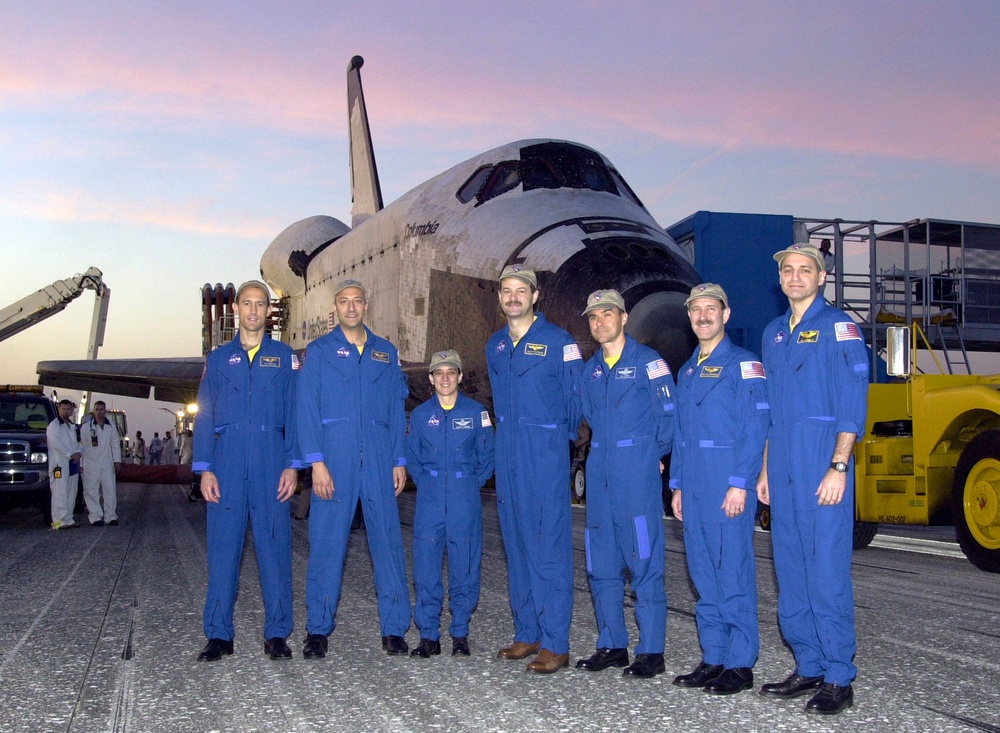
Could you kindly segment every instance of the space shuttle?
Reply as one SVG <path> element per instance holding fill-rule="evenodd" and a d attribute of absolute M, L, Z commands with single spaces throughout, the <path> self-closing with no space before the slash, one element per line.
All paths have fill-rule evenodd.
<path fill-rule="evenodd" d="M 450 348 L 460 351 L 464 366 L 463 389 L 482 402 L 491 403 L 484 349 L 488 337 L 506 323 L 499 308 L 497 278 L 505 266 L 518 263 L 537 272 L 540 295 L 537 310 L 574 337 L 586 357 L 596 349 L 582 311 L 589 292 L 613 287 L 623 295 L 629 315 L 627 333 L 660 353 L 675 370 L 689 357 L 695 343 L 683 302 L 700 278 L 685 254 L 657 223 L 610 161 L 596 150 L 574 142 L 551 139 L 522 140 L 497 147 L 453 166 L 384 207 L 361 81 L 362 57 L 354 56 L 347 68 L 352 195 L 351 226 L 328 216 L 313 216 L 290 225 L 274 239 L 261 257 L 260 272 L 281 303 L 280 339 L 300 353 L 337 324 L 333 306 L 335 284 L 348 277 L 361 281 L 369 289 L 368 327 L 397 345 L 403 366 L 409 377 L 412 405 L 431 395 L 426 373 L 431 353 Z M 37 364 L 40 384 L 143 397 L 153 388 L 156 399 L 189 402 L 197 392 L 203 358 L 164 360 L 47 361 Z"/>

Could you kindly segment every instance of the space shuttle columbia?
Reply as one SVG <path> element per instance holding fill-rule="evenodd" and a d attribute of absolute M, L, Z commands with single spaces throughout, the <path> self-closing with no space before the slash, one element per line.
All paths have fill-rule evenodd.
<path fill-rule="evenodd" d="M 335 285 L 346 277 L 360 280 L 369 290 L 368 327 L 396 344 L 410 383 L 412 405 L 430 396 L 426 367 L 433 352 L 453 347 L 463 356 L 464 389 L 481 401 L 491 402 L 483 349 L 489 336 L 505 324 L 498 305 L 497 278 L 506 265 L 520 263 L 537 272 L 540 295 L 538 310 L 575 337 L 586 357 L 595 350 L 582 310 L 589 291 L 611 287 L 622 293 L 629 315 L 627 333 L 658 351 L 675 370 L 687 359 L 695 345 L 683 301 L 700 278 L 684 253 L 657 223 L 612 164 L 599 152 L 574 142 L 550 139 L 523 140 L 500 146 L 461 163 L 414 188 L 386 207 L 383 203 L 360 76 L 363 59 L 355 55 L 347 69 L 352 197 L 351 227 L 329 216 L 315 216 L 293 223 L 275 238 L 261 257 L 261 275 L 282 302 L 281 339 L 299 352 L 336 325 L 333 306 Z M 147 397 L 152 386 L 158 399 L 172 400 L 196 394 L 203 358 L 163 360 L 48 361 L 37 365 L 41 384 Z"/>

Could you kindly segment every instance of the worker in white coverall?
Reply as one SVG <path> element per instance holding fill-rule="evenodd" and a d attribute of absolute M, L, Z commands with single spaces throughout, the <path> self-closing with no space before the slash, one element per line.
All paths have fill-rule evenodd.
<path fill-rule="evenodd" d="M 70 417 L 75 405 L 70 400 L 61 400 L 57 406 L 58 416 L 47 427 L 47 437 L 52 524 L 53 530 L 77 528 L 73 513 L 78 485 L 77 478 L 77 468 L 81 455 L 77 432 L 77 427 Z"/>
<path fill-rule="evenodd" d="M 115 424 L 106 419 L 106 404 L 102 401 L 97 401 L 94 406 L 93 419 L 82 426 L 80 440 L 83 451 L 83 468 L 82 481 L 89 522 L 92 526 L 117 525 L 116 473 L 121 463 L 120 438 Z"/>

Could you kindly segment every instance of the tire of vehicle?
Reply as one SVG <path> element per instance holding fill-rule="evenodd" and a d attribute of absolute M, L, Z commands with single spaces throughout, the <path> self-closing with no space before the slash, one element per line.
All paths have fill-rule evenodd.
<path fill-rule="evenodd" d="M 867 548 L 876 535 L 879 527 L 878 522 L 868 522 L 855 520 L 853 531 L 853 550 L 858 550 Z"/>
<path fill-rule="evenodd" d="M 586 477 L 584 465 L 580 465 L 573 470 L 572 481 L 572 498 L 575 503 L 581 504 L 585 503 L 586 495 Z"/>
<path fill-rule="evenodd" d="M 771 514 L 770 507 L 759 502 L 758 507 L 758 522 L 762 530 L 770 532 L 771 530 Z"/>
<path fill-rule="evenodd" d="M 1000 430 L 989 430 L 979 434 L 969 442 L 961 454 L 954 475 L 952 502 L 952 512 L 958 541 L 967 558 L 978 568 L 987 572 L 1000 573 Z"/>

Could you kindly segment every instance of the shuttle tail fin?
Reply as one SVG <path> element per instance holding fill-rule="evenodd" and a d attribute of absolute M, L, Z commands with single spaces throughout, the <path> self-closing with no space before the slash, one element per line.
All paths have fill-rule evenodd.
<path fill-rule="evenodd" d="M 382 198 L 360 76 L 360 69 L 364 62 L 362 56 L 353 56 L 347 71 L 347 84 L 350 142 L 350 157 L 352 196 L 352 228 L 366 220 L 383 208 Z"/>

